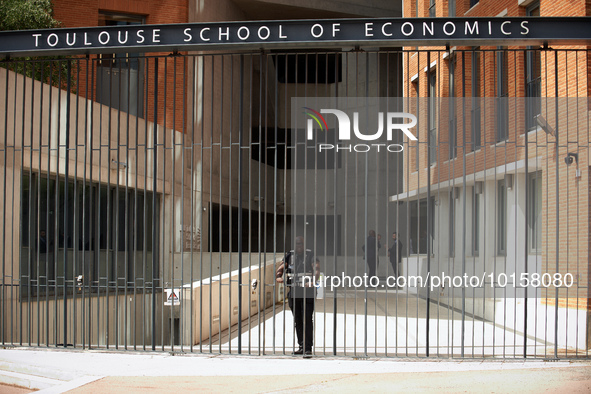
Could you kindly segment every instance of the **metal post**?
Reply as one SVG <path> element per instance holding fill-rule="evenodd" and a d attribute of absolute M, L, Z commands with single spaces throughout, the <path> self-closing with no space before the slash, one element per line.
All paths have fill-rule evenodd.
<path fill-rule="evenodd" d="M 243 239 L 242 230 L 243 226 L 242 203 L 243 178 L 242 171 L 242 161 L 243 155 L 242 151 L 243 135 L 243 83 L 244 61 L 244 56 L 240 54 L 240 63 L 239 102 L 239 124 L 238 128 L 239 132 L 239 152 L 238 159 L 239 163 L 238 176 L 238 256 L 238 354 L 242 354 L 242 341 L 241 337 L 242 333 L 242 264 L 242 247 Z"/>
<path fill-rule="evenodd" d="M 155 57 L 154 74 L 154 109 L 153 118 L 153 165 L 152 184 L 153 188 L 152 195 L 152 291 L 151 330 L 151 342 L 153 352 L 156 348 L 156 273 L 158 268 L 157 253 L 157 231 L 156 227 L 157 207 L 156 203 L 157 181 L 157 131 L 158 99 L 158 69 L 159 59 Z"/>

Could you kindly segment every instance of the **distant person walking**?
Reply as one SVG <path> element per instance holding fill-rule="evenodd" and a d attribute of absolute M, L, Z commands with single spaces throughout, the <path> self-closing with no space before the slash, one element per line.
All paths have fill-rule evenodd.
<path fill-rule="evenodd" d="M 396 232 L 393 232 L 392 237 L 393 242 L 391 247 L 388 250 L 388 256 L 393 269 L 393 276 L 398 277 L 398 272 L 399 264 L 401 263 L 402 255 L 403 244 L 398 238 Z"/>
<path fill-rule="evenodd" d="M 370 230 L 367 238 L 366 243 L 362 248 L 364 255 L 368 268 L 368 275 L 370 278 L 376 275 L 377 261 L 378 250 L 381 248 L 381 244 L 377 238 L 376 240 L 376 234 L 374 230 Z"/>

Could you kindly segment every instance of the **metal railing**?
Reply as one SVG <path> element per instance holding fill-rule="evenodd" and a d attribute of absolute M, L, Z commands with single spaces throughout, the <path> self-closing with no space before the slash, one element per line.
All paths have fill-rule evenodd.
<path fill-rule="evenodd" d="M 585 49 L 492 49 L 429 50 L 225 52 L 139 56 L 133 70 L 94 57 L 3 61 L 0 70 L 0 144 L 2 280 L 0 284 L 0 334 L 2 345 L 150 350 L 209 353 L 290 354 L 298 346 L 285 286 L 275 281 L 275 270 L 300 234 L 319 261 L 322 281 L 314 307 L 314 355 L 468 358 L 589 357 L 589 217 L 589 52 Z M 367 98 L 381 97 L 380 112 L 391 108 L 417 115 L 416 141 L 400 138 L 401 152 L 378 151 L 358 137 L 345 144 L 330 114 L 322 143 L 343 148 L 324 152 L 300 135 L 305 126 L 297 98 L 304 98 L 305 107 L 320 111 L 324 98 L 355 98 L 362 109 Z M 391 260 L 394 231 L 403 245 L 401 262 Z M 476 63 L 481 81 L 480 97 L 471 98 L 474 69 Z M 378 282 L 360 285 L 355 281 L 371 270 L 374 263 Z M 536 89 L 532 89 L 527 70 L 530 59 L 536 59 Z M 453 283 L 463 277 L 481 279 L 478 285 Z M 506 126 L 499 140 L 499 118 Z M 368 239 L 371 229 L 380 239 Z"/>

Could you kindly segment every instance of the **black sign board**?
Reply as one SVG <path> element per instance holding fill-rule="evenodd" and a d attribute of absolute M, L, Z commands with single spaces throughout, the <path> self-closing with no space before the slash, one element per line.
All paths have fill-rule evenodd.
<path fill-rule="evenodd" d="M 559 17 L 555 18 L 537 17 L 531 18 L 493 17 L 484 18 L 393 18 L 227 22 L 178 24 L 168 25 L 140 25 L 0 32 L 0 55 L 6 56 L 79 54 L 94 53 L 169 51 L 195 51 L 228 48 L 240 49 L 269 48 L 368 46 L 393 47 L 411 46 L 480 45 L 533 45 L 552 44 L 591 45 L 591 17 Z"/>

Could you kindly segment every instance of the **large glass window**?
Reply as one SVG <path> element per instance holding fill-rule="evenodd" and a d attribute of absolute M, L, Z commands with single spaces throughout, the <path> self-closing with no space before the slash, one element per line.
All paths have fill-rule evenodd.
<path fill-rule="evenodd" d="M 119 53 L 115 54 L 100 54 L 97 70 L 96 101 L 100 103 L 136 116 L 144 118 L 144 80 L 142 63 L 139 59 L 140 53 Z M 120 26 L 144 24 L 144 18 L 140 16 L 122 15 L 100 11 L 98 26 Z"/>
<path fill-rule="evenodd" d="M 529 246 L 531 251 L 538 254 L 541 250 L 542 230 L 542 182 L 541 171 L 528 174 L 528 220 L 527 220 L 529 228 L 528 229 Z"/>
<path fill-rule="evenodd" d="M 31 292 L 62 292 L 65 278 L 70 281 L 82 274 L 83 283 L 95 291 L 106 286 L 142 288 L 152 281 L 152 254 L 156 252 L 152 239 L 154 230 L 159 240 L 157 218 L 153 214 L 154 205 L 159 213 L 159 202 L 153 200 L 153 193 L 80 181 L 69 180 L 46 174 L 23 174 L 21 216 L 22 225 L 21 242 L 21 273 L 23 287 L 30 287 Z M 29 290 L 23 289 L 25 295 Z"/>
<path fill-rule="evenodd" d="M 508 100 L 508 54 L 506 48 L 498 48 L 496 59 L 496 89 L 497 93 L 496 98 L 497 102 L 496 111 L 496 141 L 499 142 L 507 140 L 508 136 L 508 117 L 509 113 Z"/>
<path fill-rule="evenodd" d="M 480 99 L 481 95 L 480 88 L 481 84 L 480 61 L 480 54 L 479 48 L 477 48 L 472 54 L 472 97 L 471 120 L 471 127 L 472 137 L 471 139 L 473 151 L 480 149 L 481 145 L 481 106 Z"/>
<path fill-rule="evenodd" d="M 429 83 L 429 130 L 429 136 L 428 159 L 429 165 L 435 164 L 437 159 L 436 155 L 437 151 L 437 138 L 436 134 L 437 124 L 437 105 L 438 101 L 437 99 L 436 70 L 434 70 L 429 73 L 428 77 Z"/>
<path fill-rule="evenodd" d="M 435 201 L 434 197 L 431 197 L 430 202 L 426 197 L 417 201 L 412 201 L 409 203 L 410 215 L 410 239 L 409 252 L 411 249 L 414 253 L 427 254 L 429 250 L 433 253 L 434 226 L 435 208 Z"/>
<path fill-rule="evenodd" d="M 529 46 L 525 54 L 525 63 L 526 85 L 525 89 L 526 105 L 526 130 L 530 130 L 537 127 L 536 116 L 540 114 L 541 110 L 541 54 L 540 50 Z M 538 1 L 528 7 L 526 12 L 527 16 L 540 16 L 540 6 Z"/>
<path fill-rule="evenodd" d="M 454 55 L 451 55 L 449 64 L 450 70 L 449 75 L 450 81 L 449 86 L 449 97 L 450 95 L 449 104 L 449 160 L 454 159 L 457 155 L 457 128 L 456 107 L 455 92 L 455 70 L 456 64 Z"/>
<path fill-rule="evenodd" d="M 471 247 L 472 256 L 478 256 L 479 254 L 480 225 L 480 197 L 479 190 L 477 190 L 477 185 L 473 189 L 473 194 L 472 217 L 472 249 Z"/>
<path fill-rule="evenodd" d="M 454 258 L 455 254 L 455 212 L 456 214 L 455 205 L 455 188 L 452 188 L 449 193 L 449 256 Z"/>
<path fill-rule="evenodd" d="M 507 224 L 507 192 L 505 180 L 504 179 L 497 182 L 497 205 L 496 209 L 497 225 L 497 238 L 496 242 L 497 246 L 497 253 L 500 255 L 506 255 Z"/>

